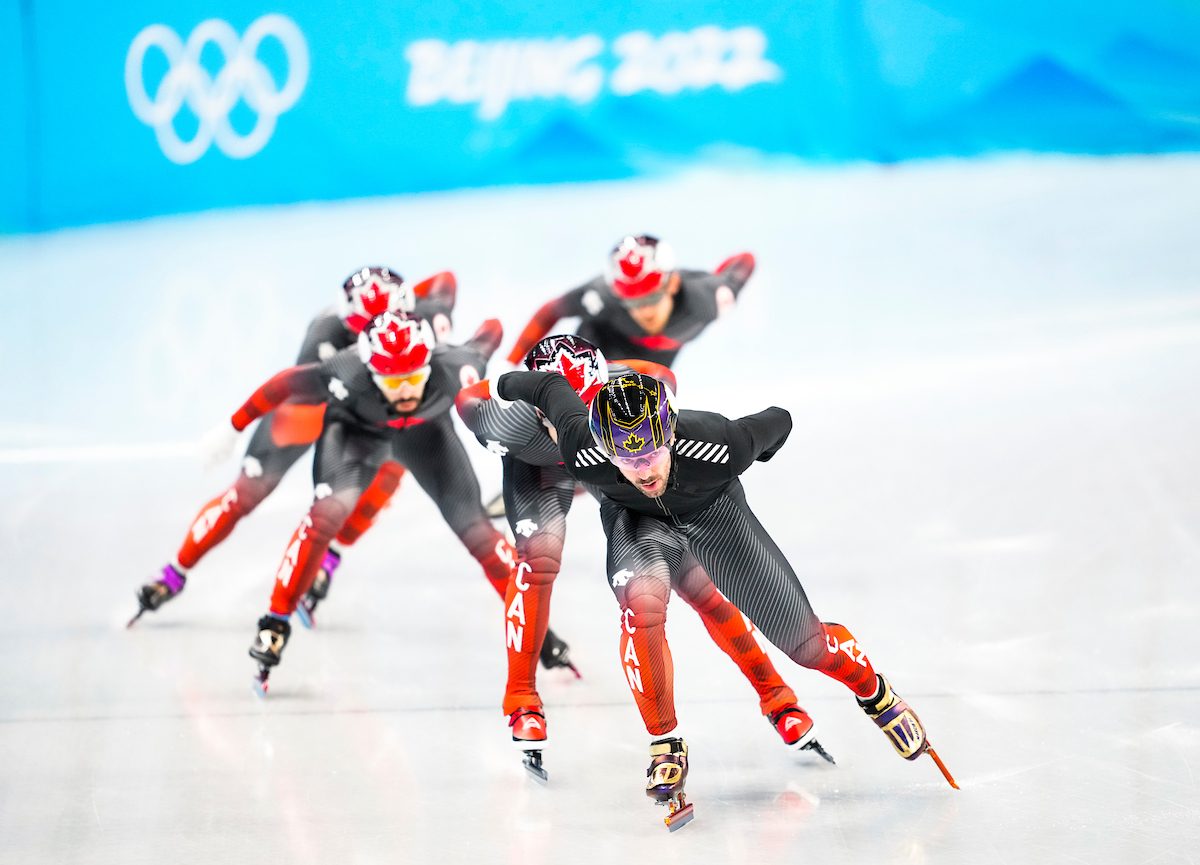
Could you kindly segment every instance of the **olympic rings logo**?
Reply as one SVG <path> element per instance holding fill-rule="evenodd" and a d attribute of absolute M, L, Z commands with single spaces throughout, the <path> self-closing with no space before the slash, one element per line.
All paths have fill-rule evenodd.
<path fill-rule="evenodd" d="M 149 25 L 135 37 L 126 56 L 125 83 L 130 106 L 138 119 L 153 129 L 165 157 L 178 164 L 188 164 L 200 158 L 213 142 L 229 158 L 247 158 L 261 151 L 273 134 L 278 116 L 295 105 L 307 82 L 309 67 L 308 45 L 298 27 L 289 17 L 271 13 L 255 20 L 240 40 L 235 30 L 223 20 L 209 19 L 199 24 L 184 43 L 173 29 L 161 24 Z M 256 56 L 263 38 L 275 37 L 283 46 L 288 62 L 288 75 L 282 89 L 277 89 L 268 69 Z M 145 55 L 152 46 L 162 50 L 170 66 L 152 98 L 146 91 L 142 75 Z M 258 115 L 254 127 L 247 135 L 241 135 L 231 125 L 229 115 L 240 98 Z M 199 128 L 190 141 L 181 140 L 173 125 L 174 119 L 185 102 L 199 120 Z M 200 63 L 201 52 L 208 43 L 214 44 L 223 54 L 224 66 L 213 79 Z"/>

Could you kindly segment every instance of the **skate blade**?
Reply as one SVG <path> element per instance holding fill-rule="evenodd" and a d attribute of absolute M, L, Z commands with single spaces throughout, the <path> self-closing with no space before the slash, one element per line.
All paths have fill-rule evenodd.
<path fill-rule="evenodd" d="M 568 661 L 565 666 L 570 669 L 577 679 L 582 679 L 581 673 L 577 669 L 574 664 Z"/>
<path fill-rule="evenodd" d="M 299 619 L 302 626 L 309 630 L 315 627 L 315 621 L 311 613 L 301 604 L 297 606 L 295 613 Z"/>
<path fill-rule="evenodd" d="M 260 698 L 266 698 L 268 690 L 268 684 L 269 670 L 261 670 L 253 676 L 251 684 L 255 694 Z"/>
<path fill-rule="evenodd" d="M 543 786 L 548 786 L 548 774 L 541 764 L 541 751 L 525 751 L 526 756 L 523 761 L 523 765 L 533 780 Z"/>
<path fill-rule="evenodd" d="M 957 790 L 961 789 L 952 776 L 936 752 L 927 741 L 926 746 L 926 751 L 934 761 L 940 771 L 951 787 Z"/>
<path fill-rule="evenodd" d="M 814 751 L 831 764 L 836 766 L 836 761 L 823 747 L 816 739 L 812 739 L 800 749 L 805 750 Z"/>
<path fill-rule="evenodd" d="M 673 813 L 664 819 L 664 822 L 670 832 L 674 832 L 686 825 L 694 819 L 694 806 L 690 803 L 684 805 L 673 811 Z"/>
<path fill-rule="evenodd" d="M 136 621 L 138 621 L 142 615 L 146 612 L 148 608 L 142 607 L 128 622 L 126 625 L 126 630 L 132 627 Z"/>

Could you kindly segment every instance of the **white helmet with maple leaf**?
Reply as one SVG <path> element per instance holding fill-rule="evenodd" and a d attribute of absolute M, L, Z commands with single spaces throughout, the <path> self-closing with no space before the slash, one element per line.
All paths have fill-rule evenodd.
<path fill-rule="evenodd" d="M 435 346 L 434 334 L 428 322 L 416 315 L 402 312 L 385 312 L 375 316 L 359 335 L 357 347 L 360 358 L 374 374 L 382 376 L 394 376 L 410 374 L 428 365 L 430 356 Z"/>

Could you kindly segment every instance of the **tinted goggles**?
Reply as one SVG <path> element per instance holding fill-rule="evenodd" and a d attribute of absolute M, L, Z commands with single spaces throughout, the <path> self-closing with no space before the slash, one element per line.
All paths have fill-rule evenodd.
<path fill-rule="evenodd" d="M 400 388 L 404 383 L 417 388 L 427 382 L 431 374 L 431 367 L 427 365 L 410 373 L 401 375 L 389 375 L 373 374 L 372 377 L 378 387 L 393 390 Z"/>
<path fill-rule="evenodd" d="M 667 444 L 649 453 L 631 457 L 610 456 L 609 460 L 619 468 L 634 471 L 657 466 L 670 455 L 671 445 Z"/>

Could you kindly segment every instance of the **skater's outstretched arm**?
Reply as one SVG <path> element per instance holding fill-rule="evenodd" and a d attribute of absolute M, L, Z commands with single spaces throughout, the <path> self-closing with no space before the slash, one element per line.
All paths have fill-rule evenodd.
<path fill-rule="evenodd" d="M 416 284 L 413 289 L 416 300 L 415 307 L 416 314 L 430 322 L 438 344 L 446 344 L 451 335 L 453 311 L 456 300 L 456 279 L 451 271 L 443 271 Z"/>
<path fill-rule="evenodd" d="M 558 431 L 561 448 L 565 434 L 574 433 L 590 439 L 587 408 L 566 379 L 558 373 L 531 371 L 507 373 L 499 378 L 497 392 L 500 397 L 509 401 L 523 400 L 532 404 L 542 411 Z"/>
<path fill-rule="evenodd" d="M 582 298 L 592 283 L 573 290 L 543 305 L 534 315 L 519 336 L 507 359 L 509 363 L 519 364 L 532 347 L 548 334 L 557 322 L 564 318 L 584 315 L 585 309 Z"/>
<path fill-rule="evenodd" d="M 254 420 L 275 408 L 290 398 L 297 402 L 315 404 L 323 402 L 327 399 L 327 386 L 322 373 L 323 364 L 313 363 L 289 368 L 277 374 L 260 387 L 255 392 L 230 419 L 235 430 L 242 431 Z"/>
<path fill-rule="evenodd" d="M 499 320 L 493 318 L 483 322 L 472 337 L 464 346 L 477 352 L 483 356 L 485 362 L 491 357 L 499 346 L 503 336 L 503 329 Z"/>
<path fill-rule="evenodd" d="M 771 459 L 787 440 L 792 427 L 790 412 L 778 407 L 770 407 L 760 412 L 729 422 L 730 467 L 734 476 L 742 474 L 755 461 L 765 462 Z"/>
<path fill-rule="evenodd" d="M 545 437 L 545 430 L 540 418 L 529 404 L 521 402 L 514 403 L 503 400 L 494 394 L 494 382 L 485 380 L 460 391 L 455 400 L 456 409 L 467 428 L 474 434 L 481 445 L 496 453 L 520 459 L 532 447 L 536 449 Z"/>
<path fill-rule="evenodd" d="M 415 296 L 420 299 L 434 300 L 444 305 L 447 312 L 455 307 L 457 286 L 455 275 L 450 271 L 442 271 L 416 284 L 413 289 Z"/>
<path fill-rule="evenodd" d="M 747 251 L 730 257 L 721 263 L 713 273 L 725 277 L 724 282 L 732 291 L 736 297 L 748 281 L 754 270 L 756 262 L 754 256 Z"/>

